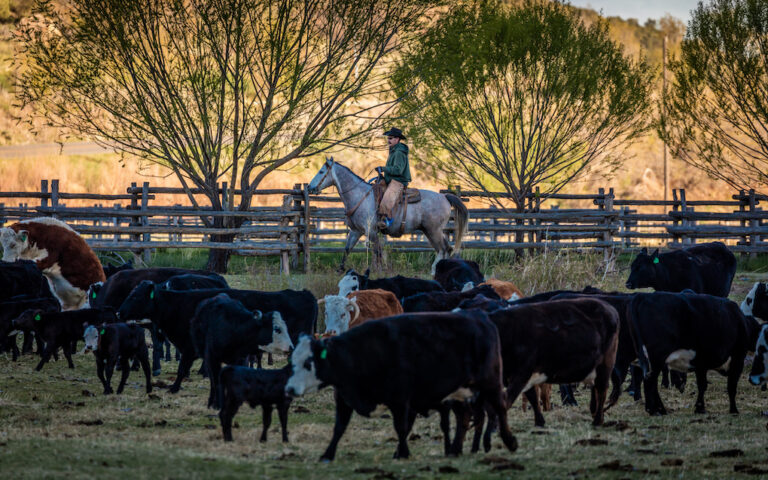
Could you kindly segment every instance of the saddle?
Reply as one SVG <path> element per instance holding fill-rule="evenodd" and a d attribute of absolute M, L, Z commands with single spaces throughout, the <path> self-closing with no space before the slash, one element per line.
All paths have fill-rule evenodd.
<path fill-rule="evenodd" d="M 405 227 L 405 220 L 407 213 L 407 208 L 408 204 L 413 204 L 421 201 L 421 197 L 420 190 L 405 187 L 402 194 L 397 200 L 392 210 L 392 215 L 393 221 L 391 226 L 386 229 L 381 229 L 382 232 L 393 237 L 399 237 L 404 233 Z M 373 185 L 373 191 L 377 212 L 387 186 L 383 178 L 379 178 Z"/>

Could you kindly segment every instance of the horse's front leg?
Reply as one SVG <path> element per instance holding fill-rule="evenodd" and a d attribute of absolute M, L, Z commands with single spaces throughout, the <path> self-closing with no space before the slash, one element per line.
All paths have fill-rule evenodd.
<path fill-rule="evenodd" d="M 382 271 L 385 265 L 385 260 L 383 255 L 382 240 L 380 234 L 377 230 L 373 230 L 367 235 L 371 243 L 373 251 L 373 255 L 372 268 L 375 271 Z"/>
<path fill-rule="evenodd" d="M 352 229 L 350 229 L 347 239 L 344 252 L 339 269 L 338 268 L 339 273 L 346 272 L 345 263 L 349 254 L 358 242 L 363 233 Z"/>

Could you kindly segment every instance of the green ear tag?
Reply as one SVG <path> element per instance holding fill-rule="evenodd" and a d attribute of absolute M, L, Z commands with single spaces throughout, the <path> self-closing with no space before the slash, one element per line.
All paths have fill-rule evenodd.
<path fill-rule="evenodd" d="M 154 290 L 152 290 L 150 294 L 150 299 L 154 299 L 155 293 L 154 295 Z"/>
<path fill-rule="evenodd" d="M 105 333 L 105 329 L 102 329 L 100 332 L 101 335 L 104 335 Z"/>
<path fill-rule="evenodd" d="M 35 321 L 40 321 L 41 319 L 41 318 L 40 314 L 36 314 L 34 318 Z"/>
<path fill-rule="evenodd" d="M 658 256 L 657 258 L 654 258 L 653 263 L 656 264 L 660 263 Z"/>
<path fill-rule="evenodd" d="M 323 359 L 323 360 L 327 358 L 327 349 L 324 349 L 321 351 L 320 358 Z"/>
<path fill-rule="evenodd" d="M 94 292 L 92 294 L 92 299 L 96 299 L 97 298 L 97 294 L 98 293 Z"/>

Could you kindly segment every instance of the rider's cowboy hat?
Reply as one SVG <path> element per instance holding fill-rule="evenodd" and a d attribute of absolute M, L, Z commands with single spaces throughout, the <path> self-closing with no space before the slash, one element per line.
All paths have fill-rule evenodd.
<path fill-rule="evenodd" d="M 397 128 L 391 128 L 390 130 L 386 131 L 383 135 L 390 137 L 395 137 L 399 138 L 403 140 L 406 140 L 406 138 L 403 134 L 401 130 Z"/>

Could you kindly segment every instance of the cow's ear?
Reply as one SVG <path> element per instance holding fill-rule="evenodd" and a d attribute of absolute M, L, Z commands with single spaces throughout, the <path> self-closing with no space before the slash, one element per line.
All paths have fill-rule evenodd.
<path fill-rule="evenodd" d="M 640 254 L 645 255 L 649 254 L 648 253 L 648 251 L 647 247 L 643 247 L 640 252 Z"/>
<path fill-rule="evenodd" d="M 368 276 L 369 278 L 370 272 L 370 268 L 367 268 L 363 275 L 363 276 L 367 278 Z"/>
<path fill-rule="evenodd" d="M 655 249 L 651 256 L 654 257 L 658 257 L 659 255 L 659 249 L 657 249 L 659 248 Z"/>

